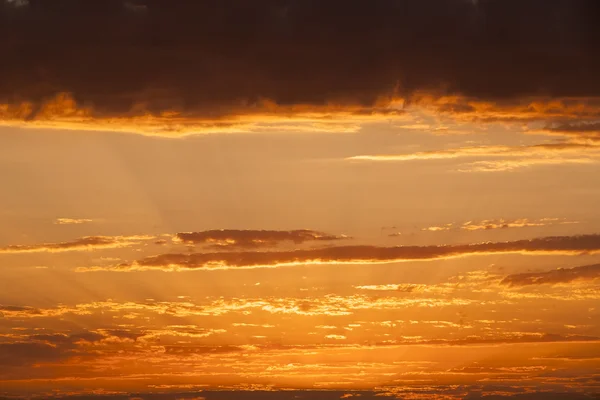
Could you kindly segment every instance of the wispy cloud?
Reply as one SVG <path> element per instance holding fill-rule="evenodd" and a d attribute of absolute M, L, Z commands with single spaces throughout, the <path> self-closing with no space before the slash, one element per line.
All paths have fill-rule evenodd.
<path fill-rule="evenodd" d="M 600 146 L 594 143 L 568 142 L 560 142 L 552 144 L 542 144 L 527 146 L 493 146 L 466 147 L 391 155 L 362 155 L 346 158 L 350 161 L 397 162 L 443 160 L 469 158 L 493 158 L 493 160 L 483 160 L 465 164 L 460 167 L 458 171 L 467 172 L 491 172 L 508 171 L 520 168 L 539 165 L 574 164 L 587 164 L 600 162 Z"/>
<path fill-rule="evenodd" d="M 54 223 L 60 225 L 75 225 L 89 223 L 93 222 L 93 220 L 91 219 L 87 219 L 79 218 L 81 219 L 71 218 L 57 218 Z"/>
<path fill-rule="evenodd" d="M 570 164 L 577 165 L 586 165 L 599 163 L 600 160 L 589 158 L 524 158 L 526 159 L 514 160 L 488 161 L 480 161 L 468 164 L 458 169 L 459 172 L 501 172 L 512 171 L 523 168 L 535 166 L 541 166 L 564 165 Z"/>

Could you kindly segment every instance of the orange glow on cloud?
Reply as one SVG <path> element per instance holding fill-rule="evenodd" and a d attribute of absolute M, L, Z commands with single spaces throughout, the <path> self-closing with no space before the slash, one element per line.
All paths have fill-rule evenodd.
<path fill-rule="evenodd" d="M 600 37 L 599 0 L 338 0 L 173 1 L 169 0 L 0 0 L 0 400 L 600 400 Z"/>
<path fill-rule="evenodd" d="M 600 103 L 594 98 L 537 99 L 521 100 L 514 102 L 488 102 L 457 95 L 451 96 L 420 92 L 404 97 L 382 97 L 375 103 L 369 106 L 339 103 L 320 106 L 305 104 L 281 105 L 267 99 L 262 99 L 255 104 L 215 110 L 181 111 L 168 109 L 160 112 L 148 112 L 143 104 L 136 105 L 126 114 L 117 115 L 103 114 L 92 107 L 79 105 L 69 93 L 60 93 L 54 98 L 38 106 L 28 102 L 13 104 L 0 104 L 0 125 L 31 128 L 128 132 L 154 136 L 181 137 L 198 134 L 287 131 L 296 132 L 358 132 L 363 124 L 396 121 L 404 122 L 400 127 L 445 133 L 449 127 L 433 127 L 427 124 L 413 123 L 418 114 L 442 117 L 456 122 L 503 123 L 521 123 L 544 122 L 548 128 L 542 132 L 570 135 L 575 132 L 552 128 L 553 123 L 569 121 L 595 123 L 600 117 Z M 358 156 L 354 159 L 401 161 L 421 159 L 439 159 L 483 155 L 500 155 L 525 149 L 501 147 L 468 148 L 457 151 L 425 152 L 412 155 Z M 587 137 L 586 131 L 582 129 L 581 136 Z M 544 152 L 543 146 L 533 150 Z"/>

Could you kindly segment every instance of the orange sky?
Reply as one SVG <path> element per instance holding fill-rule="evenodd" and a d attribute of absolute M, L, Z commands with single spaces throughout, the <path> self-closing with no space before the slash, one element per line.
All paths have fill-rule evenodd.
<path fill-rule="evenodd" d="M 419 32 L 418 24 L 397 28 L 384 14 L 350 0 L 340 17 L 327 7 L 287 1 L 284 8 L 259 3 L 254 11 L 235 5 L 231 14 L 202 5 L 184 5 L 224 20 L 233 37 L 249 35 L 244 47 L 224 35 L 217 46 L 204 39 L 218 27 L 207 18 L 199 28 L 161 0 L 120 2 L 69 11 L 74 3 L 58 11 L 42 1 L 0 1 L 0 22 L 8 22 L 1 49 L 11 56 L 0 68 L 0 357 L 0 400 L 49 399 L 161 400 L 302 399 L 592 399 L 600 393 L 600 85 L 592 72 L 598 63 L 582 28 L 581 9 L 555 1 L 525 27 L 517 14 L 497 19 L 502 7 L 493 1 L 449 1 L 459 8 L 427 11 L 422 4 L 390 11 L 436 25 L 430 36 L 414 34 L 415 46 L 388 38 L 377 47 L 375 38 Z M 493 62 L 505 44 L 521 57 L 521 70 L 505 59 Z M 94 54 L 66 29 L 84 29 L 90 23 L 89 43 L 95 43 Z M 566 18 L 556 37 L 545 31 L 543 22 L 557 14 Z M 486 33 L 470 52 L 459 42 L 473 33 L 466 28 Z M 48 32 L 46 51 L 40 33 L 50 20 L 65 23 Z M 508 17 L 516 36 L 491 29 Z M 102 36 L 101 10 L 116 28 Z M 545 68 L 546 37 L 557 62 Z M 260 9 L 268 15 L 260 24 L 246 15 Z M 359 21 L 365 38 L 360 39 L 348 28 Z M 561 76 L 570 56 L 581 62 Z M 329 18 L 341 31 L 326 36 Z M 288 54 L 278 64 L 269 54 Z M 521 48 L 510 40 L 526 36 Z M 486 42 L 495 43 L 498 53 L 487 49 Z M 440 31 L 451 25 L 447 39 Z"/>
<path fill-rule="evenodd" d="M 0 158 L 4 171 L 0 237 L 0 305 L 1 388 L 7 394 L 161 392 L 191 393 L 211 389 L 299 389 L 374 390 L 381 394 L 461 397 L 471 391 L 518 393 L 541 389 L 574 393 L 593 392 L 597 386 L 600 335 L 598 281 L 600 277 L 599 193 L 594 186 L 598 156 L 593 140 L 583 147 L 567 136 L 533 134 L 521 123 L 481 123 L 446 120 L 436 113 L 422 116 L 415 112 L 401 121 L 360 122 L 357 132 L 264 131 L 163 138 L 133 134 L 22 127 L 0 127 Z M 452 131 L 438 134 L 440 124 Z"/>

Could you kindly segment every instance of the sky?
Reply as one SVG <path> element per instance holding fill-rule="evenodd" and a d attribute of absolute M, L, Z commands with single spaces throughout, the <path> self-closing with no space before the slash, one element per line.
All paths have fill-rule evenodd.
<path fill-rule="evenodd" d="M 167 1 L 163 0 L 0 0 L 0 399 L 206 400 L 461 399 L 595 399 L 600 395 L 600 80 L 599 2 L 592 0 L 254 0 Z"/>

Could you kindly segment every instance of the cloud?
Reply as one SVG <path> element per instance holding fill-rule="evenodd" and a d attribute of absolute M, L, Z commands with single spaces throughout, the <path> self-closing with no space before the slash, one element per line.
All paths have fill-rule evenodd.
<path fill-rule="evenodd" d="M 5 113 L 14 117 L 1 119 L 26 125 L 142 131 L 149 134 L 244 131 L 252 121 L 245 116 L 267 118 L 270 112 L 263 99 L 290 112 L 280 118 L 318 113 L 324 116 L 340 112 L 353 115 L 371 112 L 380 101 L 399 95 L 415 104 L 425 105 L 427 97 L 414 98 L 413 93 L 441 88 L 448 93 L 460 93 L 470 101 L 454 102 L 451 96 L 437 96 L 436 105 L 440 111 L 466 114 L 487 109 L 488 119 L 507 117 L 505 101 L 526 96 L 564 97 L 567 107 L 577 98 L 598 96 L 600 88 L 595 72 L 600 66 L 596 51 L 599 43 L 595 33 L 596 2 L 584 1 L 471 2 L 466 0 L 397 2 L 256 0 L 251 7 L 243 2 L 187 2 L 175 9 L 169 0 L 149 0 L 142 2 L 85 2 L 32 0 L 15 9 L 4 5 L 0 10 L 4 30 L 0 93 Z M 70 93 L 77 107 L 49 107 L 47 101 L 62 93 Z M 530 107 L 519 110 L 524 115 L 554 113 L 552 107 Z M 478 109 L 468 102 L 475 99 L 483 103 Z M 36 47 L 43 36 L 46 45 L 43 50 Z"/>
<path fill-rule="evenodd" d="M 26 343 L 0 343 L 0 366 L 15 366 L 26 365 L 41 361 L 55 361 L 67 357 L 67 355 L 60 348 L 46 343 L 32 342 Z"/>
<path fill-rule="evenodd" d="M 512 228 L 541 227 L 542 226 L 570 224 L 577 224 L 580 222 L 574 221 L 568 221 L 564 219 L 554 218 L 543 218 L 538 220 L 534 220 L 523 218 L 524 219 L 504 220 L 506 219 L 485 220 L 478 222 L 471 221 L 464 223 L 460 229 L 473 231 L 474 230 L 488 230 Z"/>
<path fill-rule="evenodd" d="M 493 382 L 487 385 L 466 383 L 451 385 L 424 384 L 411 386 L 414 381 L 407 384 L 388 386 L 372 390 L 319 390 L 287 389 L 283 390 L 271 389 L 262 385 L 244 387 L 234 390 L 230 388 L 216 391 L 203 389 L 199 398 L 198 391 L 203 386 L 186 384 L 178 385 L 150 385 L 149 388 L 160 389 L 161 393 L 140 393 L 130 394 L 92 393 L 86 392 L 54 395 L 50 398 L 57 400 L 130 400 L 219 400 L 223 399 L 256 400 L 337 400 L 342 399 L 375 400 L 386 399 L 423 400 L 431 399 L 448 400 L 472 400 L 485 398 L 491 400 L 592 400 L 595 395 L 581 392 L 580 385 L 555 384 L 550 387 L 546 386 L 541 387 L 531 386 L 530 382 L 502 382 L 502 384 Z M 10 396 L 0 400 L 25 400 L 27 397 L 14 397 Z M 169 389 L 179 391 L 165 392 Z M 192 391 L 193 387 L 197 387 L 196 391 Z"/>
<path fill-rule="evenodd" d="M 600 278 L 600 264 L 596 264 L 566 269 L 562 268 L 545 272 L 531 273 L 523 273 L 510 275 L 503 279 L 501 283 L 508 286 L 526 286 L 533 285 L 569 283 L 574 281 L 583 280 L 594 280 Z"/>
<path fill-rule="evenodd" d="M 339 133 L 356 132 L 362 123 L 377 122 L 404 118 L 404 111 L 391 107 L 389 103 L 368 107 L 360 105 L 279 105 L 267 100 L 260 100 L 256 103 L 246 107 L 232 106 L 225 115 L 213 115 L 216 111 L 206 111 L 209 115 L 199 114 L 195 111 L 163 111 L 154 113 L 139 105 L 123 114 L 105 114 L 93 108 L 83 108 L 76 101 L 71 93 L 61 93 L 37 106 L 28 102 L 17 104 L 0 104 L 0 124 L 13 127 L 120 132 L 133 132 L 151 136 L 182 137 L 197 134 L 258 132 L 324 132 Z"/>
<path fill-rule="evenodd" d="M 556 123 L 543 129 L 542 132 L 575 136 L 595 140 L 600 140 L 600 121 L 589 121 L 587 122 L 568 122 Z"/>
<path fill-rule="evenodd" d="M 11 316 L 16 315 L 14 316 L 21 315 L 41 315 L 41 312 L 37 309 L 32 307 L 24 306 L 2 305 L 0 305 L 0 317 L 3 317 L 7 315 Z"/>
<path fill-rule="evenodd" d="M 591 158 L 523 158 L 525 159 L 513 160 L 489 161 L 480 161 L 465 165 L 458 170 L 461 172 L 499 172 L 512 171 L 517 169 L 535 166 L 561 165 L 570 164 L 579 165 L 597 164 L 600 160 Z"/>
<path fill-rule="evenodd" d="M 79 224 L 90 223 L 94 221 L 91 219 L 84 219 L 64 218 L 59 218 L 53 223 L 60 225 L 71 225 L 75 224 L 75 225 Z"/>
<path fill-rule="evenodd" d="M 453 225 L 454 224 L 450 223 L 443 226 L 433 226 L 421 229 L 423 231 L 438 232 L 443 231 L 447 231 L 452 229 Z"/>
<path fill-rule="evenodd" d="M 355 286 L 355 288 L 360 290 L 377 291 L 396 291 L 406 293 L 410 293 L 414 291 L 418 291 L 424 288 L 426 285 L 412 284 L 386 284 L 382 285 L 367 285 Z"/>
<path fill-rule="evenodd" d="M 146 240 L 150 240 L 154 238 L 153 236 L 89 236 L 71 241 L 55 243 L 48 243 L 29 245 L 12 245 L 4 247 L 0 247 L 0 254 L 34 253 L 43 252 L 48 252 L 53 253 L 57 252 L 78 251 L 89 251 L 103 249 L 107 249 L 127 247 L 134 245 Z"/>
<path fill-rule="evenodd" d="M 455 149 L 431 151 L 392 155 L 371 155 L 353 156 L 346 159 L 349 160 L 376 161 L 404 161 L 427 160 L 452 159 L 463 157 L 477 157 L 494 156 L 510 154 L 511 149 L 514 153 L 515 149 L 507 146 L 489 146 L 485 147 L 468 147 Z M 518 152 L 521 150 L 515 150 Z"/>
<path fill-rule="evenodd" d="M 462 224 L 462 225 L 451 223 L 441 226 L 433 226 L 421 229 L 424 231 L 430 231 L 434 232 L 439 231 L 447 231 L 455 229 L 459 229 L 471 231 L 516 228 L 539 227 L 557 225 L 578 224 L 578 221 L 571 221 L 561 218 L 543 218 L 534 220 L 534 219 L 523 218 L 519 219 L 504 219 L 494 219 L 478 221 L 468 221 Z"/>
<path fill-rule="evenodd" d="M 355 156 L 347 158 L 347 160 L 380 161 L 386 161 L 393 162 L 427 160 L 439 160 L 475 157 L 473 158 L 496 157 L 516 157 L 538 155 L 551 155 L 568 153 L 577 155 L 589 151 L 594 154 L 600 152 L 600 146 L 595 144 L 585 143 L 560 142 L 552 144 L 542 144 L 526 146 L 490 146 L 468 147 L 401 154 L 393 155 L 371 155 Z"/>
<path fill-rule="evenodd" d="M 509 334 L 503 336 L 491 337 L 469 336 L 470 337 L 451 339 L 422 339 L 421 337 L 411 338 L 379 344 L 381 346 L 410 345 L 426 345 L 449 346 L 495 345 L 508 344 L 533 343 L 550 343 L 573 342 L 600 342 L 600 337 L 579 335 L 564 335 L 548 333 L 527 333 Z"/>
<path fill-rule="evenodd" d="M 144 258 L 131 263 L 109 266 L 102 266 L 77 269 L 81 272 L 98 271 L 135 271 L 154 270 L 175 271 L 182 270 L 254 268 L 262 268 L 311 264 L 364 264 L 387 263 L 406 261 L 429 260 L 475 255 L 516 253 L 525 254 L 591 254 L 600 252 L 600 235 L 561 236 L 504 242 L 489 242 L 460 245 L 381 247 L 371 246 L 346 246 L 286 251 L 274 251 L 254 252 L 250 251 L 178 254 L 165 254 Z"/>
<path fill-rule="evenodd" d="M 325 339 L 334 340 L 346 340 L 347 338 L 346 336 L 340 335 L 330 334 L 325 336 Z"/>
<path fill-rule="evenodd" d="M 595 124 L 600 116 L 600 99 L 596 93 L 591 97 L 567 97 L 547 96 L 522 97 L 514 96 L 503 98 L 486 99 L 481 97 L 465 95 L 441 95 L 427 91 L 414 93 L 406 100 L 405 107 L 416 108 L 451 117 L 455 120 L 465 122 L 472 122 L 489 123 L 493 122 L 526 124 L 532 122 L 547 121 L 547 126 L 569 123 L 584 124 Z"/>
<path fill-rule="evenodd" d="M 332 316 L 350 316 L 357 310 L 393 310 L 411 307 L 429 308 L 470 305 L 476 301 L 463 298 L 417 297 L 406 297 L 354 295 L 344 296 L 329 294 L 323 297 L 291 297 L 212 299 L 200 304 L 185 302 L 123 302 L 107 301 L 77 304 L 73 306 L 62 306 L 40 309 L 20 307 L 15 310 L 8 306 L 2 307 L 4 318 L 10 319 L 51 318 L 67 315 L 86 316 L 102 313 L 128 314 L 135 313 L 134 319 L 148 313 L 184 318 L 195 316 L 218 316 L 234 313 L 250 314 L 254 312 L 264 312 L 269 314 L 311 316 L 327 315 Z M 223 332 L 215 329 L 211 330 L 191 326 L 173 325 L 160 330 L 149 330 L 143 335 L 163 335 L 197 337 L 206 337 Z M 100 332 L 123 338 L 107 329 Z M 490 302 L 478 302 L 482 305 L 491 304 Z"/>
<path fill-rule="evenodd" d="M 51 362 L 65 359 L 76 355 L 76 350 L 79 345 L 85 343 L 95 343 L 103 340 L 105 336 L 96 332 L 85 331 L 78 333 L 69 335 L 63 334 L 43 334 L 31 335 L 24 341 L 9 343 L 0 343 L 0 366 L 10 367 L 28 365 L 41 362 Z"/>
<path fill-rule="evenodd" d="M 346 159 L 350 161 L 393 162 L 424 161 L 470 158 L 492 158 L 492 160 L 475 161 L 464 165 L 459 170 L 463 172 L 498 172 L 539 165 L 570 164 L 587 164 L 600 162 L 600 146 L 593 143 L 587 143 L 563 141 L 558 143 L 550 144 L 542 144 L 527 146 L 490 146 L 466 147 L 391 155 L 363 155 L 350 157 Z"/>
<path fill-rule="evenodd" d="M 301 244 L 308 241 L 336 241 L 348 238 L 343 235 L 339 236 L 331 235 L 325 233 L 308 230 L 279 231 L 267 230 L 211 230 L 209 231 L 182 233 L 176 234 L 175 238 L 187 244 L 207 244 L 215 248 L 246 248 L 273 247 L 283 242 L 291 242 L 295 244 Z"/>
<path fill-rule="evenodd" d="M 194 345 L 190 346 L 178 345 L 169 345 L 164 347 L 167 354 L 184 355 L 192 355 L 196 354 L 205 355 L 214 354 L 237 353 L 247 352 L 249 350 L 248 346 L 235 346 L 231 345 L 213 346 L 202 346 Z"/>

